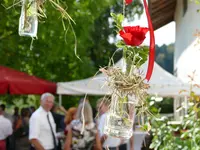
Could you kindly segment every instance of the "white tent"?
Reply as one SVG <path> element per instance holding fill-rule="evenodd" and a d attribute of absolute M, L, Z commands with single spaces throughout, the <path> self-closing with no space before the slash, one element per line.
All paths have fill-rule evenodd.
<path fill-rule="evenodd" d="M 57 83 L 57 94 L 64 95 L 82 95 L 86 94 L 91 95 L 106 95 L 110 94 L 109 87 L 105 84 L 107 79 L 105 75 L 101 74 L 100 74 L 93 77 L 81 80 L 74 81 L 68 82 L 61 82 Z M 180 91 L 183 90 L 189 90 L 189 85 L 184 84 L 181 80 L 166 71 L 155 62 L 152 76 L 149 82 L 150 86 L 150 88 L 148 91 L 149 94 L 156 94 L 162 96 L 175 96 L 179 95 Z M 146 63 L 141 67 L 141 71 L 145 73 L 147 69 L 147 63 Z M 118 66 L 123 66 L 123 61 L 121 60 L 115 65 Z"/>

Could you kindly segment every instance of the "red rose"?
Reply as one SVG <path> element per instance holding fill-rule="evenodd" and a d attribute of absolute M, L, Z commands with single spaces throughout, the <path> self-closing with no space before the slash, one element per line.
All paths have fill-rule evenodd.
<path fill-rule="evenodd" d="M 125 30 L 120 30 L 120 32 L 119 32 L 121 37 L 123 38 L 124 42 L 128 45 L 134 46 L 138 46 L 141 45 L 146 37 L 146 35 L 145 37 L 146 33 L 150 30 L 149 29 L 145 27 L 135 26 L 127 26 L 122 28 Z"/>
<path fill-rule="evenodd" d="M 131 4 L 133 0 L 125 0 L 125 2 L 127 5 Z"/>

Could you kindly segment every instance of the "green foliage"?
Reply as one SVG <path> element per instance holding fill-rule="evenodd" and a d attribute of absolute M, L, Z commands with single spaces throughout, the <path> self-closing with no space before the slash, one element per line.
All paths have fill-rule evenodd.
<path fill-rule="evenodd" d="M 130 72 L 132 67 L 135 66 L 133 67 L 139 68 L 142 64 L 146 62 L 148 55 L 149 52 L 148 47 L 136 46 L 130 46 L 125 43 L 124 40 L 119 40 L 121 41 L 116 42 L 116 47 L 120 49 L 122 49 L 123 53 L 123 57 L 126 61 L 127 68 L 126 72 L 128 73 Z M 119 14 L 111 13 L 112 18 L 115 24 L 116 29 L 117 28 L 116 32 L 119 33 L 123 28 L 122 24 L 124 20 L 124 13 L 125 13 L 124 11 L 122 15 L 121 13 Z"/>
<path fill-rule="evenodd" d="M 191 87 L 190 95 L 189 99 L 188 97 L 189 107 L 188 114 L 184 117 L 182 122 L 178 124 L 172 124 L 170 123 L 168 118 L 163 118 L 159 120 L 154 118 L 152 118 L 152 126 L 153 140 L 150 147 L 156 150 L 169 150 L 173 149 L 182 150 L 182 149 L 187 150 L 200 150 L 200 111 L 199 106 L 200 102 L 199 100 L 199 96 L 195 95 Z"/>
<path fill-rule="evenodd" d="M 149 102 L 149 107 L 150 111 L 154 114 L 160 113 L 160 114 L 164 113 L 165 114 L 169 113 L 173 113 L 173 103 L 174 99 L 169 97 L 164 98 L 160 97 L 156 97 L 152 96 L 153 97 L 149 97 L 147 100 L 148 104 Z"/>
<path fill-rule="evenodd" d="M 175 135 L 176 132 L 180 129 L 178 125 L 169 125 L 169 120 L 165 117 L 160 118 L 162 119 L 156 119 L 152 120 L 152 130 L 151 130 L 153 133 L 153 140 L 150 146 L 150 148 L 154 149 L 155 150 L 170 150 L 174 149 L 178 150 L 182 150 L 183 149 L 182 145 L 183 146 L 185 142 Z"/>
<path fill-rule="evenodd" d="M 197 3 L 195 4 L 200 4 L 200 0 L 191 0 L 191 1 Z"/>
<path fill-rule="evenodd" d="M 114 40 L 117 33 L 113 33 L 113 29 L 115 28 L 110 20 L 110 12 L 122 12 L 122 1 L 112 0 L 86 0 L 82 1 L 70 0 L 62 0 L 63 6 L 76 23 L 73 27 L 77 38 L 77 53 L 81 60 L 77 59 L 74 53 L 74 33 L 70 30 L 67 31 L 68 25 L 65 31 L 62 25 L 62 18 L 57 10 L 49 3 L 45 3 L 44 8 L 47 18 L 39 22 L 38 35 L 38 39 L 33 41 L 32 49 L 30 51 L 31 39 L 27 37 L 20 37 L 18 34 L 18 23 L 21 11 L 21 7 L 15 6 L 9 9 L 5 9 L 3 6 L 7 7 L 13 5 L 13 1 L 2 0 L 0 7 L 0 19 L 1 17 L 0 26 L 0 56 L 1 64 L 42 78 L 54 82 L 69 81 L 86 78 L 94 75 L 99 68 L 99 66 L 104 66 L 108 64 L 109 60 L 116 48 L 114 44 L 109 42 L 111 36 Z M 128 7 L 134 8 L 130 10 L 126 10 L 127 18 L 134 20 L 134 14 L 142 14 L 143 9 L 141 4 L 138 0 Z M 67 107 L 75 105 L 80 97 L 75 97 L 63 96 L 63 102 Z M 120 53 L 116 55 L 115 60 L 116 61 L 121 57 Z M 64 23 L 69 24 L 65 20 Z M 5 99 L 9 99 L 7 96 Z"/>
<path fill-rule="evenodd" d="M 200 128 L 199 130 L 200 123 L 200 119 L 196 117 L 195 113 L 196 112 L 192 111 L 186 116 L 185 116 L 183 121 L 182 124 L 170 124 L 170 123 L 169 119 L 165 118 L 159 119 L 161 120 L 156 119 L 152 120 L 152 124 L 153 140 L 151 145 L 150 148 L 154 148 L 156 150 L 169 150 L 173 149 L 182 150 L 182 149 L 187 150 L 199 150 L 200 148 Z"/>
<path fill-rule="evenodd" d="M 119 33 L 117 32 L 123 28 L 122 26 L 122 23 L 124 19 L 124 15 L 120 14 L 111 13 L 111 15 L 113 19 L 113 20 L 116 24 L 115 26 L 118 30 L 115 32 Z"/>
<path fill-rule="evenodd" d="M 35 108 L 39 107 L 40 103 L 39 102 L 40 97 L 38 96 L 33 95 L 23 96 L 18 96 L 14 95 L 16 96 L 8 95 L 10 96 L 1 96 L 0 100 L 0 104 L 5 104 L 6 106 L 7 111 L 12 114 L 14 109 L 14 107 L 18 107 L 21 111 L 22 108 L 29 108 L 30 106 L 34 106 Z"/>
<path fill-rule="evenodd" d="M 123 56 L 126 60 L 128 64 L 131 64 L 137 66 L 138 69 L 142 64 L 146 62 L 148 57 L 149 52 L 149 48 L 146 46 L 134 47 L 126 46 L 126 44 L 121 40 L 117 42 L 116 45 L 118 48 L 122 48 L 123 50 Z"/>

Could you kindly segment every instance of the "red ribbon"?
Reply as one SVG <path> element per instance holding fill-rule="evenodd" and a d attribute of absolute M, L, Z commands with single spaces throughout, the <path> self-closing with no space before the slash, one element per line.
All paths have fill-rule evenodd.
<path fill-rule="evenodd" d="M 154 31 L 152 23 L 148 9 L 148 7 L 146 1 L 147 0 L 143 0 L 145 10 L 148 22 L 148 24 L 150 35 L 150 41 L 149 54 L 149 58 L 148 67 L 147 71 L 146 76 L 145 78 L 149 81 L 151 77 L 153 71 L 154 65 L 155 49 L 155 42 Z"/>

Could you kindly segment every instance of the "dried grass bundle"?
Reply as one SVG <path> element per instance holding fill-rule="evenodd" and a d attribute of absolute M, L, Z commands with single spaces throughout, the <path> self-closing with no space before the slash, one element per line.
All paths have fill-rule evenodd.
<path fill-rule="evenodd" d="M 137 98 L 137 102 L 136 107 L 141 108 L 145 107 L 147 94 L 147 90 L 149 87 L 149 85 L 145 83 L 144 82 L 144 78 L 142 77 L 142 73 L 138 72 L 132 72 L 127 75 L 125 72 L 123 72 L 121 68 L 115 67 L 109 67 L 108 69 L 102 68 L 99 70 L 103 73 L 108 76 L 107 85 L 112 89 L 113 93 L 117 93 L 123 97 L 123 96 L 127 95 L 131 96 L 135 96 Z"/>

